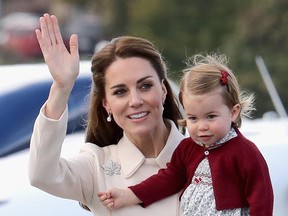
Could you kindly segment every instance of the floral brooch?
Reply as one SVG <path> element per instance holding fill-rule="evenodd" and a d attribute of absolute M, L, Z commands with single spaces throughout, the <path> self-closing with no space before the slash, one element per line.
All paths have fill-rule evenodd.
<path fill-rule="evenodd" d="M 107 161 L 104 165 L 102 165 L 100 166 L 104 169 L 104 173 L 107 175 L 112 176 L 115 174 L 116 175 L 120 175 L 121 167 L 119 163 L 112 160 Z"/>

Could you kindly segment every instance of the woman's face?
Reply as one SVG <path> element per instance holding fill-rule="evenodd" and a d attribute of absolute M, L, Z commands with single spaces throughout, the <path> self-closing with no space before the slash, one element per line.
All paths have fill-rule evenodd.
<path fill-rule="evenodd" d="M 105 89 L 106 97 L 103 101 L 103 105 L 108 112 L 112 113 L 113 118 L 118 125 L 123 129 L 127 136 L 131 138 L 134 136 L 146 136 L 150 134 L 157 133 L 157 128 L 164 124 L 162 116 L 163 108 L 163 102 L 165 101 L 166 93 L 166 89 L 162 81 L 160 81 L 157 73 L 150 63 L 150 62 L 145 59 L 138 57 L 130 57 L 128 58 L 119 58 L 108 67 L 105 74 Z"/>
<path fill-rule="evenodd" d="M 207 147 L 216 142 L 221 140 L 229 131 L 231 127 L 231 125 L 236 119 L 240 112 L 240 106 L 236 105 L 230 109 L 225 103 L 221 93 L 221 89 L 220 88 L 209 93 L 200 95 L 195 95 L 187 92 L 183 93 L 183 104 L 186 116 L 187 128 L 191 137 L 194 141 L 199 142 L 203 144 Z"/>

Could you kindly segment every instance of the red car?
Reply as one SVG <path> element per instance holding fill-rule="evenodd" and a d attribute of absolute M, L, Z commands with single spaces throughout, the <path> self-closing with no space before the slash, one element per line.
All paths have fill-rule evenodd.
<path fill-rule="evenodd" d="M 20 56 L 29 57 L 33 57 L 40 56 L 41 52 L 35 33 L 35 29 L 39 27 L 39 16 L 31 13 L 26 13 L 18 12 L 16 13 L 12 13 L 4 17 L 0 21 L 0 44 L 2 48 L 6 50 L 14 53 Z"/>

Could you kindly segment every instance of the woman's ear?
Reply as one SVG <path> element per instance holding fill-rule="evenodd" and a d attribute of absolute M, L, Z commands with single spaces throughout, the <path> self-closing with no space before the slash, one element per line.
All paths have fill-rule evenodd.
<path fill-rule="evenodd" d="M 102 102 L 102 106 L 106 109 L 107 113 L 109 113 L 111 109 L 110 108 L 110 107 L 106 99 L 103 99 Z"/>
<path fill-rule="evenodd" d="M 164 78 L 161 83 L 162 87 L 162 93 L 163 91 L 162 100 L 162 104 L 164 104 L 166 99 L 167 91 L 167 89 L 164 83 Z"/>
<path fill-rule="evenodd" d="M 231 116 L 232 122 L 235 122 L 238 117 L 239 116 L 241 111 L 241 107 L 240 104 L 237 104 L 233 106 L 231 110 Z"/>

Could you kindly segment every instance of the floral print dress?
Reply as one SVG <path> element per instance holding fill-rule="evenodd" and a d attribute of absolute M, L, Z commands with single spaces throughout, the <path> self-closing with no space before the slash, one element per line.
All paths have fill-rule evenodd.
<path fill-rule="evenodd" d="M 212 184 L 212 180 L 210 168 L 207 157 L 201 161 L 198 166 L 195 172 L 194 176 L 190 185 L 185 190 L 181 199 L 181 205 L 183 212 L 183 216 L 243 216 L 249 216 L 249 208 L 241 208 L 222 210 L 220 211 L 216 210 L 215 198 Z M 221 140 L 208 148 L 211 149 L 219 147 L 229 140 L 237 136 L 237 134 L 232 127 L 228 134 Z M 201 142 L 196 144 L 198 144 L 202 146 Z"/>

